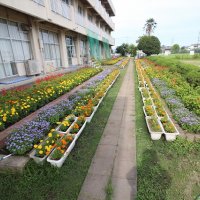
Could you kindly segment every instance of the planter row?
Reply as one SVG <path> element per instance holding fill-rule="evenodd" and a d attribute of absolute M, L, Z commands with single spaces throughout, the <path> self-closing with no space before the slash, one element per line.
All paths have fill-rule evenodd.
<path fill-rule="evenodd" d="M 63 164 L 70 153 L 74 147 L 78 139 L 86 126 L 87 123 L 90 123 L 93 117 L 104 98 L 107 93 L 112 86 L 115 82 L 119 75 L 120 74 L 118 74 L 106 90 L 103 96 L 103 97 L 100 98 L 98 103 L 94 108 L 93 106 L 93 111 L 89 117 L 85 117 L 85 121 L 84 122 L 77 133 L 75 134 L 70 134 L 70 131 L 77 121 L 78 120 L 78 116 L 73 116 L 74 118 L 74 120 L 69 127 L 65 132 L 61 131 L 60 130 L 61 124 L 56 127 L 55 129 L 56 133 L 57 133 L 63 136 L 58 139 L 61 143 L 63 139 L 63 138 L 68 136 L 72 138 L 72 140 L 66 150 L 63 154 L 61 158 L 58 160 L 52 159 L 52 155 L 56 153 L 55 152 L 57 148 L 54 146 L 51 148 L 49 153 L 43 157 L 42 158 L 36 155 L 36 149 L 35 149 L 28 155 L 38 164 L 43 164 L 46 159 L 52 166 L 61 168 Z M 38 145 L 37 146 L 43 145 L 45 141 L 46 141 L 50 138 L 48 137 Z"/>
<path fill-rule="evenodd" d="M 153 86 L 148 78 L 144 76 L 144 71 L 140 68 L 142 68 L 140 64 L 140 63 L 137 62 L 136 66 L 137 68 L 137 72 L 138 76 L 139 86 L 138 88 L 141 94 L 144 106 L 143 107 L 143 111 L 145 115 L 145 118 L 149 132 L 150 132 L 151 138 L 153 140 L 158 140 L 161 138 L 162 134 L 164 134 L 167 141 L 174 141 L 179 133 L 177 129 L 169 116 L 163 106 L 158 107 L 155 105 L 155 101 L 160 101 L 160 97 L 157 94 Z M 157 110 L 157 109 L 161 109 L 162 113 L 162 115 L 161 116 Z M 168 127 L 170 127 L 173 132 L 169 132 L 166 130 L 169 130 Z M 154 94 L 157 97 L 153 97 Z"/>
<path fill-rule="evenodd" d="M 126 58 L 126 59 L 122 61 L 122 63 L 118 66 L 123 69 L 124 69 L 127 64 L 129 63 L 130 59 L 131 58 Z"/>

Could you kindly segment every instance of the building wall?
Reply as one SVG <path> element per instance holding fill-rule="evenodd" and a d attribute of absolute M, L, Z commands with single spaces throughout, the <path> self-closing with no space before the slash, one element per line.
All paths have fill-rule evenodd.
<path fill-rule="evenodd" d="M 101 17 L 96 17 L 95 11 L 84 4 L 79 0 L 73 0 L 73 6 L 69 6 L 64 18 L 61 14 L 52 11 L 51 1 L 57 1 L 61 2 L 61 0 L 43 0 L 44 5 L 37 4 L 38 0 L 0 0 L 0 20 L 3 19 L 7 20 L 7 23 L 17 22 L 21 28 L 21 23 L 28 34 L 31 52 L 31 59 L 36 60 L 38 64 L 40 73 L 47 73 L 55 70 L 61 67 L 65 68 L 73 65 L 86 64 L 88 59 L 90 58 L 89 51 L 89 45 L 87 41 L 88 31 L 92 32 L 98 37 L 95 39 L 99 40 L 100 46 L 101 57 L 105 59 L 105 54 L 102 43 L 104 37 L 107 39 L 110 45 L 114 45 L 114 40 L 110 34 L 113 29 L 112 21 L 105 15 L 103 21 Z M 49 46 L 41 38 L 41 30 L 43 30 L 57 34 L 60 54 L 60 58 L 58 59 L 51 58 L 47 59 L 46 46 Z M 77 53 L 69 60 L 69 53 L 66 46 L 66 36 L 72 36 L 74 40 L 74 47 Z M 13 60 L 16 64 L 17 74 L 21 76 L 26 75 L 25 64 L 26 60 Z M 82 7 L 84 14 L 80 15 L 78 6 Z M 0 59 L 0 68 L 6 69 L 7 65 L 3 66 Z M 58 48 L 53 46 L 57 45 L 52 43 L 49 48 L 51 49 Z M 92 15 L 92 22 L 88 19 L 88 15 Z M 1 77 L 1 70 L 0 73 L 0 79 L 9 76 Z M 83 42 L 80 41 L 86 41 L 83 48 Z M 2 39 L 0 34 L 0 43 Z M 84 56 L 82 52 L 84 48 Z M 58 67 L 57 63 L 61 63 Z M 99 0 L 94 0 L 99 3 Z M 55 60 L 58 61 L 55 65 Z M 9 71 L 12 71 L 11 66 Z M 56 51 L 50 51 L 55 53 Z"/>

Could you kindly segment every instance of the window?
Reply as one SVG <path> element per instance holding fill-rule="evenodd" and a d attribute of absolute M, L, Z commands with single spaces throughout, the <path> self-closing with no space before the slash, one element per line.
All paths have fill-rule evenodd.
<path fill-rule="evenodd" d="M 93 19 L 91 15 L 89 13 L 88 15 L 88 19 L 91 23 L 93 20 Z"/>
<path fill-rule="evenodd" d="M 78 6 L 78 13 L 82 16 L 84 16 L 84 12 L 82 7 L 80 6 Z"/>
<path fill-rule="evenodd" d="M 68 57 L 76 57 L 76 53 L 75 44 L 74 38 L 70 36 L 67 36 L 66 39 L 66 44 L 68 53 Z"/>
<path fill-rule="evenodd" d="M 45 60 L 55 60 L 56 62 L 56 66 L 59 67 L 61 66 L 61 60 L 60 51 L 60 47 L 58 38 L 58 34 L 56 33 L 45 30 L 41 30 L 40 32 L 40 36 L 42 40 L 44 48 L 44 54 Z"/>
<path fill-rule="evenodd" d="M 71 12 L 69 2 L 69 0 L 51 0 L 51 10 L 56 13 L 59 14 L 64 17 L 68 19 L 71 19 Z"/>
<path fill-rule="evenodd" d="M 23 30 L 22 26 L 25 26 L 21 24 L 3 19 L 0 18 L 0 78 L 4 78 L 10 76 L 16 75 L 17 71 L 15 67 L 10 63 L 13 62 L 20 61 L 24 61 L 32 58 L 32 55 L 30 42 L 28 34 L 28 32 Z"/>
<path fill-rule="evenodd" d="M 81 57 L 85 57 L 86 55 L 86 41 L 84 40 L 80 40 L 80 55 Z"/>
<path fill-rule="evenodd" d="M 31 50 L 30 40 L 29 39 L 28 32 L 22 30 L 22 25 L 18 23 L 5 20 L 6 19 L 0 19 L 0 56 L 3 58 L 4 62 L 18 61 L 22 61 L 26 60 L 31 59 L 32 55 Z"/>

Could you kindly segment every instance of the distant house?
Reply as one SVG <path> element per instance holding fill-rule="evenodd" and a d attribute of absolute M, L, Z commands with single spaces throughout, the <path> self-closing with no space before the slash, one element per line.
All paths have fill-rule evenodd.
<path fill-rule="evenodd" d="M 165 55 L 170 55 L 171 53 L 171 46 L 165 46 L 164 44 L 161 48 L 162 54 Z"/>
<path fill-rule="evenodd" d="M 186 50 L 190 51 L 194 51 L 195 49 L 199 49 L 200 48 L 200 44 L 192 44 L 186 48 L 188 49 Z"/>
<path fill-rule="evenodd" d="M 141 50 L 137 50 L 136 54 L 136 58 L 142 58 L 146 56 L 146 54 Z"/>

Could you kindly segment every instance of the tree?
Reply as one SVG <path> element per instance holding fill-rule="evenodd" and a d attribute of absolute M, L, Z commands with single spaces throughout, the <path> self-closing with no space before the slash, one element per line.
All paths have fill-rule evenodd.
<path fill-rule="evenodd" d="M 116 49 L 116 53 L 120 53 L 123 57 L 124 56 L 128 53 L 129 53 L 129 45 L 125 43 L 123 43 L 123 44 L 117 47 Z"/>
<path fill-rule="evenodd" d="M 160 42 L 158 38 L 154 36 L 142 36 L 139 40 L 138 46 L 137 46 L 139 50 L 142 50 L 146 55 L 147 53 L 147 56 L 154 54 L 159 54 L 160 52 L 161 47 Z"/>
<path fill-rule="evenodd" d="M 189 51 L 185 48 L 187 47 L 183 46 L 180 48 L 180 53 L 189 53 Z"/>
<path fill-rule="evenodd" d="M 174 44 L 172 47 L 171 51 L 173 55 L 174 54 L 179 53 L 180 49 L 180 46 L 178 44 Z"/>
<path fill-rule="evenodd" d="M 156 28 L 157 24 L 153 18 L 149 18 L 146 22 L 144 28 L 147 35 L 150 36 L 151 34 L 151 32 L 152 34 L 155 28 Z"/>
<path fill-rule="evenodd" d="M 130 56 L 135 56 L 136 54 L 137 48 L 134 44 L 130 44 L 129 47 L 129 53 L 132 55 Z"/>

